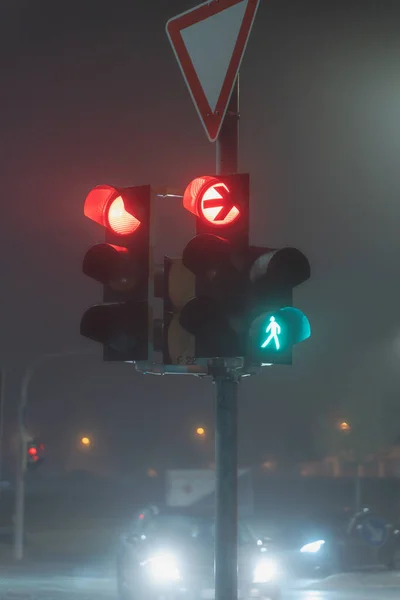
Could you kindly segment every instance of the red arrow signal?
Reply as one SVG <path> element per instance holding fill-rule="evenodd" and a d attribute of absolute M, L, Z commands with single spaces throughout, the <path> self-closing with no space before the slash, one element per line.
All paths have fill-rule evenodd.
<path fill-rule="evenodd" d="M 223 183 L 216 183 L 208 188 L 201 197 L 200 206 L 200 210 L 201 216 L 211 224 L 218 226 L 224 226 L 232 223 L 240 216 L 240 211 L 235 204 L 231 196 L 229 188 Z"/>

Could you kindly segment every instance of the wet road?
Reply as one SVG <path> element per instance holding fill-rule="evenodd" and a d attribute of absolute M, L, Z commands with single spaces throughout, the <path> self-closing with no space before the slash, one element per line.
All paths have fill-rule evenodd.
<path fill-rule="evenodd" d="M 100 574 L 90 574 L 78 573 L 65 575 L 46 573 L 24 573 L 17 569 L 7 569 L 3 568 L 0 572 L 0 600 L 117 600 L 114 580 L 110 576 L 105 577 Z M 281 600 L 398 600 L 400 596 L 400 579 L 389 579 L 384 576 L 368 580 L 368 576 L 358 576 L 353 580 L 337 580 L 306 584 L 297 587 L 311 587 L 314 589 L 286 589 Z"/>

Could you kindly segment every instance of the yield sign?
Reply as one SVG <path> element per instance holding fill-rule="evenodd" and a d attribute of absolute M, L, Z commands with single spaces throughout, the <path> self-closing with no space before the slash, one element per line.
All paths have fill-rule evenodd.
<path fill-rule="evenodd" d="M 260 0 L 210 0 L 169 20 L 166 26 L 166 31 L 192 98 L 210 141 L 215 141 L 218 137 L 238 73 Z"/>

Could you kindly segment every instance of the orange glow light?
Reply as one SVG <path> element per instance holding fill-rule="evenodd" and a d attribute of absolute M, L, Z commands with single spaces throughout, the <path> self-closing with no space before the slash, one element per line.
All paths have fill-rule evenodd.
<path fill-rule="evenodd" d="M 351 425 L 348 423 L 344 421 L 340 423 L 339 426 L 340 431 L 344 432 L 348 432 L 351 431 Z"/>
<path fill-rule="evenodd" d="M 85 446 L 89 446 L 91 443 L 91 441 L 89 437 L 85 436 L 81 438 L 81 444 Z"/>
<path fill-rule="evenodd" d="M 205 429 L 202 427 L 197 427 L 196 432 L 197 435 L 200 436 L 204 436 L 205 434 Z"/>

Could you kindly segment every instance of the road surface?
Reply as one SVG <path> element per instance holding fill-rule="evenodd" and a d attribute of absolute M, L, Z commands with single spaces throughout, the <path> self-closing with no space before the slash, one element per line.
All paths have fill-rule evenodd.
<path fill-rule="evenodd" d="M 13 567 L 11 568 L 0 568 L 0 600 L 116 600 L 115 583 L 112 577 L 99 573 L 88 573 L 78 569 L 71 573 L 56 573 L 54 569 L 29 571 Z M 319 583 L 305 583 L 297 585 L 297 589 L 289 589 L 284 591 L 282 600 L 398 600 L 400 596 L 400 579 L 388 578 L 385 573 L 380 576 L 372 578 L 367 576 L 359 575 L 352 579 L 347 578 L 326 580 Z"/>

